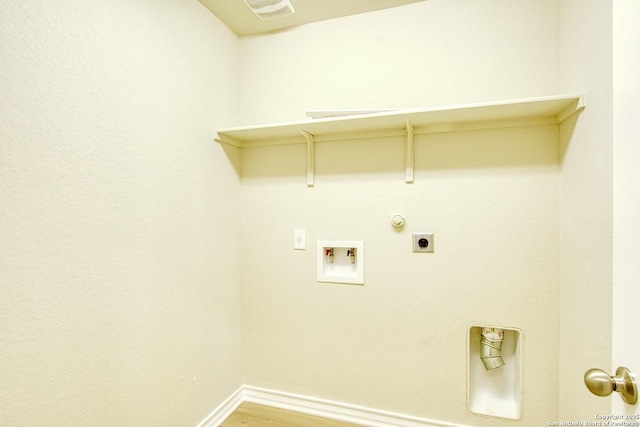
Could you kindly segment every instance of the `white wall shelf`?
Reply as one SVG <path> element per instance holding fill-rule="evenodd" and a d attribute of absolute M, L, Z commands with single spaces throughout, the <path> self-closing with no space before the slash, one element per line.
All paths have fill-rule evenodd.
<path fill-rule="evenodd" d="M 306 120 L 222 129 L 218 131 L 216 141 L 242 148 L 270 145 L 297 144 L 307 144 L 307 185 L 313 186 L 313 156 L 314 144 L 318 142 L 397 136 L 406 136 L 406 182 L 413 182 L 413 136 L 423 134 L 521 126 L 557 124 L 585 108 L 585 94 L 573 94 L 470 104 L 424 108 L 404 109 Z"/>

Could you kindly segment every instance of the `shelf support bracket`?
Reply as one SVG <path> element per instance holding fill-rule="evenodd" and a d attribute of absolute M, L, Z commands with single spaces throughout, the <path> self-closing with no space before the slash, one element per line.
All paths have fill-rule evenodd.
<path fill-rule="evenodd" d="M 307 180 L 307 187 L 314 187 L 314 136 L 311 134 L 301 129 L 299 130 L 305 138 L 307 142 L 307 154 L 306 158 Z"/>
<path fill-rule="evenodd" d="M 406 119 L 406 138 L 405 153 L 406 175 L 406 183 L 414 183 L 414 130 L 412 124 Z"/>

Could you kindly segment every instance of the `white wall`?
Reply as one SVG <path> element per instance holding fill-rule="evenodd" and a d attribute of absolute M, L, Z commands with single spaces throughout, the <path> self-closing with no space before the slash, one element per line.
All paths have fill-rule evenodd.
<path fill-rule="evenodd" d="M 244 149 L 242 163 L 242 240 L 245 383 L 452 422 L 493 426 L 497 420 L 470 414 L 466 408 L 466 332 L 470 325 L 495 324 L 522 328 L 525 342 L 523 420 L 503 424 L 544 425 L 558 415 L 558 361 L 559 217 L 559 133 L 554 126 L 425 135 L 416 140 L 416 183 L 404 184 L 403 138 L 323 143 L 316 145 L 316 186 L 306 188 L 304 146 L 298 145 Z M 434 0 L 395 9 L 315 24 L 265 36 L 241 39 L 241 108 L 245 124 L 302 118 L 306 107 L 354 107 L 427 106 L 545 95 L 559 91 L 557 2 Z M 365 241 L 366 284 L 362 287 L 316 283 L 314 242 L 319 239 L 352 239 Z M 412 231 L 435 231 L 437 251 L 432 255 L 410 253 Z M 294 228 L 307 230 L 307 251 L 292 251 Z M 390 225 L 390 218 L 397 211 L 407 216 L 407 228 L 398 234 Z"/>
<path fill-rule="evenodd" d="M 561 232 L 560 345 L 560 420 L 595 421 L 594 414 L 609 414 L 610 400 L 592 395 L 584 385 L 583 378 L 585 371 L 596 366 L 609 371 L 611 363 L 612 231 L 612 40 L 612 1 L 560 0 L 561 83 L 563 91 L 569 92 L 579 90 L 587 92 L 587 107 L 574 124 L 568 121 L 562 130 L 561 199 Z"/>
<path fill-rule="evenodd" d="M 241 384 L 239 284 L 239 179 L 222 148 L 212 142 L 214 130 L 237 121 L 237 37 L 196 1 L 96 1 L 54 0 L 43 2 L 0 0 L 0 384 L 0 424 L 4 426 L 194 426 Z"/>
<path fill-rule="evenodd" d="M 10 386 L 0 399 L 0 425 L 195 425 L 243 382 L 431 418 L 477 425 L 495 425 L 496 421 L 469 414 L 465 408 L 466 328 L 485 323 L 521 327 L 525 338 L 524 410 L 521 425 L 545 424 L 554 418 L 590 420 L 595 412 L 607 413 L 609 401 L 589 395 L 580 380 L 587 367 L 611 365 L 611 140 L 610 1 L 536 0 L 438 0 L 315 24 L 265 36 L 242 39 L 239 70 L 236 37 L 197 2 L 75 1 L 24 2 L 0 0 L 0 289 L 0 383 Z M 246 149 L 241 164 L 237 151 L 210 143 L 213 132 L 221 126 L 301 119 L 306 108 L 429 106 L 583 91 L 589 94 L 587 110 L 559 130 L 552 126 L 443 134 L 416 138 L 416 184 L 404 184 L 402 139 L 318 144 L 316 188 L 304 186 L 304 146 Z M 367 269 L 365 287 L 315 283 L 315 239 L 364 239 Z M 424 256 L 410 253 L 411 231 L 435 231 L 436 254 Z M 307 251 L 292 251 L 293 228 L 307 229 Z M 388 223 L 395 211 L 407 215 L 407 228 L 398 234 Z M 244 361 L 240 356 L 240 310 L 244 321 Z M 241 260 L 242 264 L 242 307 L 238 287 Z M 236 171 L 243 169 L 242 190 Z"/>
<path fill-rule="evenodd" d="M 558 88 L 557 2 L 553 0 L 530 1 L 486 0 L 458 0 L 452 1 L 431 0 L 416 4 L 313 24 L 266 36 L 242 38 L 242 61 L 240 73 L 242 123 L 249 124 L 305 118 L 304 113 L 307 108 L 356 108 L 421 107 L 557 94 Z"/>
<path fill-rule="evenodd" d="M 635 312 L 640 295 L 640 290 L 637 285 L 640 280 L 640 266 L 637 261 L 637 243 L 640 236 L 640 226 L 637 221 L 640 214 L 640 171 L 637 166 L 640 161 L 640 147 L 637 142 L 640 138 L 640 124 L 637 119 L 640 115 L 640 109 L 635 101 L 640 94 L 640 83 L 636 77 L 640 71 L 640 57 L 636 54 L 640 41 L 640 29 L 637 25 L 637 18 L 640 14 L 640 3 L 631 0 L 623 1 L 617 0 L 613 5 L 613 101 L 614 173 L 613 177 L 614 187 L 614 252 L 612 336 L 613 349 L 611 370 L 624 365 L 636 374 L 640 368 L 640 342 L 636 339 L 628 339 L 637 332 L 637 322 L 629 322 L 629 313 Z M 640 414 L 640 405 L 630 407 L 617 397 L 613 397 L 611 414 L 633 413 Z"/>

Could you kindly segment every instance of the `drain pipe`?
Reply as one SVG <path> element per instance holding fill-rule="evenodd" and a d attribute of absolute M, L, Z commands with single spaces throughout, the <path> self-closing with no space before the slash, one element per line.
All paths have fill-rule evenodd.
<path fill-rule="evenodd" d="M 505 364 L 501 356 L 501 348 L 504 337 L 504 330 L 497 328 L 484 327 L 481 334 L 480 349 L 480 357 L 486 370 L 490 370 L 498 368 Z"/>

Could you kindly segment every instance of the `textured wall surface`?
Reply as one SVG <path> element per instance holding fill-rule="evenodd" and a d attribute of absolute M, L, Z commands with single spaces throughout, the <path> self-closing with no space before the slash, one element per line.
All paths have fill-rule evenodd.
<path fill-rule="evenodd" d="M 10 426 L 158 426 L 195 425 L 243 383 L 470 425 L 543 425 L 552 420 L 591 419 L 595 411 L 607 413 L 608 401 L 590 396 L 580 381 L 586 367 L 610 365 L 611 221 L 610 1 L 538 0 L 432 0 L 405 7 L 318 23 L 260 37 L 238 39 L 196 1 L 0 1 L 0 361 L 0 424 Z M 304 118 L 305 108 L 421 107 L 545 95 L 587 90 L 589 106 L 577 121 L 562 125 L 440 134 L 416 137 L 416 183 L 404 184 L 403 139 L 395 138 L 317 144 L 315 188 L 304 186 L 305 147 L 293 145 L 238 151 L 211 143 L 212 134 L 220 127 Z M 484 324 L 519 327 L 524 333 L 523 420 L 492 420 L 466 411 L 466 334 L 468 326 Z M 365 241 L 365 286 L 318 284 L 315 279 L 315 240 L 350 239 Z M 436 254 L 411 254 L 410 232 L 433 231 L 436 235 Z M 293 251 L 293 229 L 307 229 L 307 251 Z M 408 226 L 400 233 L 389 225 L 392 213 L 405 214 Z"/>
<path fill-rule="evenodd" d="M 466 409 L 466 333 L 469 326 L 495 324 L 521 328 L 524 333 L 524 423 L 538 424 L 557 414 L 557 358 L 548 356 L 557 354 L 558 223 L 557 130 L 554 126 L 541 128 L 444 134 L 418 139 L 416 150 L 416 184 L 408 185 L 403 182 L 402 141 L 373 141 L 317 144 L 317 185 L 309 190 L 304 184 L 302 148 L 295 146 L 246 149 L 243 155 L 243 297 L 246 383 L 436 419 L 478 425 L 495 425 L 496 421 L 469 414 Z M 316 283 L 316 240 L 364 240 L 365 250 L 365 286 Z M 413 254 L 410 249 L 412 231 L 435 231 L 435 254 Z M 307 250 L 292 251 L 293 228 L 306 229 Z M 405 229 L 398 233 L 389 223 L 394 212 L 402 212 L 408 220 Z M 279 163 L 278 171 L 267 165 Z"/>
<path fill-rule="evenodd" d="M 399 138 L 323 143 L 316 144 L 316 186 L 305 187 L 305 146 L 299 145 L 243 149 L 242 167 L 242 234 L 245 383 L 468 425 L 544 425 L 558 415 L 559 169 L 559 132 L 556 126 L 544 126 L 428 135 L 416 137 L 416 180 L 411 186 L 404 183 L 404 140 Z M 556 92 L 559 81 L 557 51 L 557 3 L 534 1 L 429 1 L 393 10 L 321 23 L 259 38 L 241 39 L 241 106 L 244 121 L 262 122 L 300 118 L 306 107 L 348 107 L 421 106 L 544 95 Z M 503 421 L 470 414 L 466 408 L 466 335 L 469 325 L 496 324 L 521 328 L 524 334 L 523 418 L 519 421 Z M 315 240 L 364 240 L 365 249 L 365 286 L 316 283 Z M 411 253 L 412 231 L 435 231 L 435 254 L 429 255 Z M 307 250 L 293 251 L 293 229 L 307 229 Z M 399 233 L 389 225 L 394 212 L 404 213 L 407 227 Z"/>
<path fill-rule="evenodd" d="M 631 0 L 621 1 L 617 0 L 613 5 L 613 84 L 614 186 L 614 244 L 613 287 L 612 340 L 613 344 L 612 367 L 618 365 L 640 367 L 640 340 L 628 339 L 637 331 L 637 323 L 629 322 L 628 313 L 636 311 L 637 303 L 640 299 L 640 265 L 637 261 L 637 243 L 640 239 L 640 224 L 637 220 L 640 216 L 640 170 L 637 166 L 640 162 L 640 147 L 637 143 L 640 138 L 640 124 L 637 119 L 640 115 L 640 108 L 636 101 L 640 93 L 640 82 L 636 77 L 640 71 L 640 56 L 634 54 L 640 44 L 640 29 L 637 25 L 635 18 L 640 15 L 640 3 Z M 612 406 L 611 410 L 613 414 L 630 413 L 640 414 L 640 405 L 631 408 L 620 399 L 612 399 Z"/>
<path fill-rule="evenodd" d="M 567 91 L 586 91 L 588 106 L 575 123 L 568 121 L 561 131 L 561 256 L 559 384 L 560 396 L 560 420 L 594 421 L 594 414 L 609 413 L 611 401 L 592 395 L 584 385 L 583 376 L 587 369 L 598 367 L 607 370 L 618 366 L 611 367 L 612 293 L 612 228 L 613 224 L 612 187 L 613 149 L 612 116 L 612 2 L 561 0 L 559 10 L 562 24 L 560 33 L 562 87 Z"/>
<path fill-rule="evenodd" d="M 0 0 L 0 319 L 0 426 L 193 426 L 241 385 L 239 283 L 239 179 L 222 148 L 211 141 L 215 129 L 236 121 L 237 38 L 197 1 L 61 1 L 32 2 Z"/>
<path fill-rule="evenodd" d="M 240 71 L 242 123 L 252 124 L 305 118 L 304 109 L 424 107 L 557 94 L 559 89 L 558 70 L 558 33 L 557 0 L 520 1 L 490 0 L 457 0 L 452 1 L 432 0 L 411 5 L 303 26 L 283 32 L 261 37 L 242 38 Z"/>

